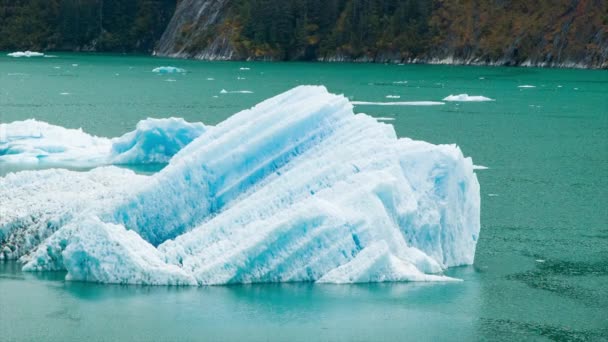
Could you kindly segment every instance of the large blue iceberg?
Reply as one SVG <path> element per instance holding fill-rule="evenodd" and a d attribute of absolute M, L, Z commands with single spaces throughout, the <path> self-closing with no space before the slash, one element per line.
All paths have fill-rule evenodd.
<path fill-rule="evenodd" d="M 214 127 L 210 127 L 173 157 L 166 168 L 153 176 L 140 176 L 110 166 L 80 175 L 87 190 L 71 197 L 70 190 L 64 189 L 69 196 L 50 210 L 46 201 L 37 202 L 20 211 L 0 220 L 0 229 L 12 227 L 4 237 L 5 258 L 21 255 L 27 271 L 67 270 L 67 279 L 108 283 L 194 285 L 300 281 L 342 283 L 396 281 L 450 281 L 442 273 L 447 267 L 472 264 L 480 225 L 479 187 L 471 158 L 465 158 L 456 145 L 436 145 L 396 137 L 393 127 L 364 114 L 354 114 L 352 105 L 345 97 L 328 93 L 324 87 L 300 86 L 239 113 Z M 0 200 L 20 201 L 27 197 L 18 184 L 26 179 L 43 177 L 36 170 L 9 175 L 1 180 Z M 5 243 L 41 230 L 48 236 L 33 249 L 27 250 Z M 69 170 L 51 170 L 44 176 L 55 177 L 53 188 L 72 182 Z M 111 180 L 100 186 L 93 185 L 103 176 Z M 24 218 L 37 217 L 30 225 Z"/>

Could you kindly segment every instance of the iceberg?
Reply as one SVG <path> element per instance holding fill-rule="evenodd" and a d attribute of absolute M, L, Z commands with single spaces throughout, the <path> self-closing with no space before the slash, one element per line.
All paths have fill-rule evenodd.
<path fill-rule="evenodd" d="M 452 102 L 479 102 L 494 101 L 493 99 L 483 96 L 471 96 L 467 94 L 460 94 L 458 95 L 450 95 L 443 99 L 443 101 Z"/>
<path fill-rule="evenodd" d="M 333 283 L 400 281 L 455 281 L 441 273 L 448 267 L 472 264 L 480 227 L 480 193 L 473 162 L 454 145 L 437 145 L 397 137 L 393 127 L 365 114 L 353 114 L 353 105 L 344 96 L 331 94 L 321 86 L 300 86 L 238 113 L 206 131 L 178 152 L 164 169 L 151 176 L 123 175 L 129 187 L 94 189 L 71 202 L 67 200 L 50 209 L 43 198 L 32 198 L 22 191 L 14 195 L 15 179 L 41 177 L 37 172 L 10 174 L 7 186 L 0 187 L 0 196 L 12 196 L 4 209 L 12 213 L 15 200 L 41 202 L 20 210 L 26 216 L 31 207 L 49 214 L 36 220 L 38 226 L 44 226 L 45 220 L 54 222 L 52 234 L 21 258 L 26 271 L 66 270 L 68 280 L 129 284 L 168 285 L 210 285 L 299 281 Z M 86 173 L 98 172 L 108 176 L 117 171 L 112 167 Z M 13 235 L 30 229 L 24 224 L 13 230 Z M 57 178 L 70 177 L 66 170 Z"/>
<path fill-rule="evenodd" d="M 60 169 L 55 169 L 10 173 L 6 176 L 0 178 L 0 259 L 16 259 L 29 252 L 75 215 L 90 207 L 92 203 L 102 206 L 109 206 L 123 196 L 128 193 L 131 186 L 135 186 L 148 177 L 133 173 L 132 171 L 112 166 L 96 168 L 89 172 L 79 172 Z"/>
<path fill-rule="evenodd" d="M 152 69 L 152 72 L 157 73 L 163 74 L 176 73 L 184 73 L 187 71 L 186 70 L 181 68 L 170 66 L 163 66 Z"/>
<path fill-rule="evenodd" d="M 190 123 L 180 118 L 154 119 L 149 118 L 139 122 L 135 130 L 117 138 L 109 138 L 92 136 L 79 129 L 70 129 L 50 124 L 32 119 L 4 124 L 0 124 L 0 165 L 22 165 L 52 167 L 91 167 L 103 165 L 162 163 L 167 163 L 174 154 L 204 132 L 206 128 L 202 123 Z"/>
<path fill-rule="evenodd" d="M 34 57 L 41 57 L 46 55 L 44 53 L 28 51 L 18 51 L 16 52 L 8 53 L 7 56 L 14 57 L 14 58 L 27 57 L 27 58 Z"/>

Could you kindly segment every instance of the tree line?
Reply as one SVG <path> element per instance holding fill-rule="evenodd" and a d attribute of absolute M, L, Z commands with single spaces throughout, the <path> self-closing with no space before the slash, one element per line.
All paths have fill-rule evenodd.
<path fill-rule="evenodd" d="M 23 49 L 40 50 L 86 50 L 123 52 L 130 51 L 150 52 L 163 32 L 174 11 L 176 4 L 176 0 L 0 0 L 0 50 L 19 50 Z"/>

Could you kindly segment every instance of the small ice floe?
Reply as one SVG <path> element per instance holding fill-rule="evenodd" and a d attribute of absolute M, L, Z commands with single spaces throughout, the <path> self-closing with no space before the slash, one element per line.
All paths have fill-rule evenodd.
<path fill-rule="evenodd" d="M 574 88 L 574 90 L 579 90 L 579 88 Z"/>
<path fill-rule="evenodd" d="M 536 86 L 532 85 L 519 85 L 518 88 L 536 88 Z"/>
<path fill-rule="evenodd" d="M 63 92 L 59 94 L 63 96 L 71 95 L 71 93 L 67 92 Z"/>
<path fill-rule="evenodd" d="M 213 98 L 218 98 L 220 96 L 214 95 Z"/>
<path fill-rule="evenodd" d="M 375 117 L 376 120 L 381 121 L 393 121 L 396 119 L 392 117 Z"/>
<path fill-rule="evenodd" d="M 42 57 L 47 58 L 56 58 L 59 56 L 53 55 L 45 55 Z"/>
<path fill-rule="evenodd" d="M 162 66 L 153 69 L 152 72 L 163 74 L 172 73 L 182 73 L 186 72 L 186 70 L 181 68 L 170 66 Z"/>
<path fill-rule="evenodd" d="M 164 81 L 169 82 L 175 82 L 178 80 L 174 79 L 167 79 Z"/>
<path fill-rule="evenodd" d="M 563 86 L 562 85 L 558 85 L 557 88 L 562 88 Z"/>
<path fill-rule="evenodd" d="M 249 90 L 244 90 L 228 91 L 224 89 L 223 88 L 220 92 L 220 94 L 238 94 L 236 93 L 245 94 L 250 94 L 254 92 Z"/>
<path fill-rule="evenodd" d="M 480 102 L 493 101 L 495 100 L 484 96 L 471 96 L 467 94 L 460 94 L 458 95 L 450 95 L 443 99 L 443 101 L 454 102 Z"/>
<path fill-rule="evenodd" d="M 237 80 L 246 80 L 246 78 L 244 77 L 237 77 Z"/>
<path fill-rule="evenodd" d="M 356 101 L 351 101 L 351 104 L 356 105 L 365 105 L 388 106 L 427 106 L 444 105 L 444 102 L 428 101 L 419 101 L 397 102 L 376 102 Z"/>
<path fill-rule="evenodd" d="M 30 50 L 26 51 L 20 51 L 9 53 L 6 55 L 8 56 L 16 58 L 25 57 L 29 58 L 32 57 L 40 57 L 44 56 L 44 53 L 29 51 Z"/>
<path fill-rule="evenodd" d="M 393 84 L 406 84 L 409 82 L 407 81 L 394 81 Z"/>
<path fill-rule="evenodd" d="M 57 69 L 61 69 L 61 67 L 59 66 L 55 66 L 52 68 Z"/>
<path fill-rule="evenodd" d="M 500 195 L 493 193 L 488 194 L 489 197 L 497 197 Z"/>
<path fill-rule="evenodd" d="M 484 80 L 486 78 L 484 77 L 479 77 L 480 80 Z"/>
<path fill-rule="evenodd" d="M 398 95 L 387 95 L 386 98 L 393 99 L 398 99 L 401 97 Z"/>
<path fill-rule="evenodd" d="M 476 170 L 484 170 L 489 169 L 489 167 L 481 165 L 473 165 L 473 169 Z"/>
<path fill-rule="evenodd" d="M 243 71 L 247 71 L 251 69 L 247 67 L 241 67 L 239 70 Z"/>
<path fill-rule="evenodd" d="M 215 79 L 210 77 L 205 80 L 211 81 L 214 81 Z"/>
<path fill-rule="evenodd" d="M 536 259 L 535 261 L 539 263 L 543 263 L 546 261 L 543 259 Z"/>
<path fill-rule="evenodd" d="M 80 65 L 78 64 L 72 64 L 72 67 L 77 67 Z"/>

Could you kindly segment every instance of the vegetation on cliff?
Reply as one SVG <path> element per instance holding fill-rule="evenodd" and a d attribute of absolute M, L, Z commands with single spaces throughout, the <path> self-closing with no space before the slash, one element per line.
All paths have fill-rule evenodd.
<path fill-rule="evenodd" d="M 608 68 L 608 1 L 604 0 L 462 0 L 174 0 L 0 0 L 0 49 L 35 49 L 117 51 L 154 51 L 159 55 L 215 59 L 328 60 L 390 61 L 399 62 L 423 61 L 513 65 L 575 65 Z M 162 36 L 173 14 L 172 22 Z"/>
<path fill-rule="evenodd" d="M 128 51 L 150 52 L 162 34 L 174 11 L 176 4 L 175 0 L 0 0 L 0 50 L 86 50 L 123 52 Z"/>

